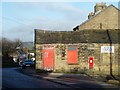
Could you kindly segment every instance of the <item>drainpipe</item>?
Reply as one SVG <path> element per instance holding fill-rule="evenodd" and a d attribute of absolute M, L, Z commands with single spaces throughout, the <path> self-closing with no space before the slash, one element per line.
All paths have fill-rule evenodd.
<path fill-rule="evenodd" d="M 107 30 L 107 33 L 110 45 L 110 74 L 113 78 L 112 67 L 112 42 L 109 32 L 109 30 Z"/>

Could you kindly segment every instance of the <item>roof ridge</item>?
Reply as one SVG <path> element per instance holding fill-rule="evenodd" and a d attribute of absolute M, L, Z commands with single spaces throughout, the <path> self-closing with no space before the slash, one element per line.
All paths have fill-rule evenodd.
<path fill-rule="evenodd" d="M 120 11 L 120 9 L 115 6 L 112 4 L 108 6 L 112 6 Z"/>

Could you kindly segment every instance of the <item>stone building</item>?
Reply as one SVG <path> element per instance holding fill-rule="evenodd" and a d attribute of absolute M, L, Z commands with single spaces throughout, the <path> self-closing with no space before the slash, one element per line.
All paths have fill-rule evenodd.
<path fill-rule="evenodd" d="M 112 5 L 108 6 L 107 7 L 105 3 L 97 3 L 94 8 L 94 12 L 89 13 L 88 18 L 88 20 L 83 23 L 82 24 L 77 26 L 73 29 L 75 31 L 52 31 L 40 30 L 36 29 L 35 32 L 35 47 L 36 53 L 35 51 L 36 65 L 36 69 L 40 70 L 38 69 L 52 70 L 55 72 L 75 72 L 91 74 L 107 74 L 120 75 L 119 69 L 120 67 L 120 46 L 119 41 L 120 29 L 119 20 L 120 10 L 116 8 L 116 7 Z"/>
<path fill-rule="evenodd" d="M 120 29 L 120 22 L 119 24 L 120 20 L 118 17 L 120 17 L 120 10 L 114 6 L 112 5 L 106 6 L 106 4 L 104 3 L 96 3 L 96 5 L 94 7 L 94 12 L 89 13 L 88 18 L 88 20 L 87 20 L 81 24 L 77 26 L 72 30 L 76 31 L 90 29 Z"/>
<path fill-rule="evenodd" d="M 119 66 L 120 62 L 119 59 L 120 53 L 119 55 L 120 50 L 118 42 L 119 38 L 120 30 L 116 29 L 103 29 L 97 29 L 81 30 L 77 32 L 71 31 L 48 31 L 35 29 L 35 47 L 36 53 L 35 51 L 36 65 L 36 69 L 39 70 L 39 69 L 52 70 L 55 72 L 75 72 L 93 74 L 110 74 L 110 71 L 112 71 L 113 75 L 120 75 L 118 70 L 119 70 L 120 67 Z"/>

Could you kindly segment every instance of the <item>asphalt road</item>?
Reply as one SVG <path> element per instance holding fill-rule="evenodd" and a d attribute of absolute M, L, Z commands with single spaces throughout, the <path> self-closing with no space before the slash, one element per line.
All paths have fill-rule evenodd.
<path fill-rule="evenodd" d="M 3 68 L 2 71 L 2 86 L 3 90 L 9 90 L 10 88 L 12 89 L 16 89 L 14 90 L 19 89 L 28 89 L 32 90 L 30 89 L 36 90 L 34 89 L 45 88 L 43 89 L 47 88 L 45 89 L 50 88 L 59 88 L 59 89 L 61 88 L 66 90 L 68 88 L 70 90 L 75 90 L 71 88 L 64 85 L 59 84 L 52 82 L 46 80 L 40 79 L 26 75 L 19 72 L 18 73 L 18 68 Z"/>

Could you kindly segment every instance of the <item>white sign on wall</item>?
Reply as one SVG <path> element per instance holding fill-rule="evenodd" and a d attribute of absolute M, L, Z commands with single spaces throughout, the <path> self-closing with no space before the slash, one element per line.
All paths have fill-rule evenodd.
<path fill-rule="evenodd" d="M 101 53 L 114 53 L 114 46 L 101 46 Z"/>

